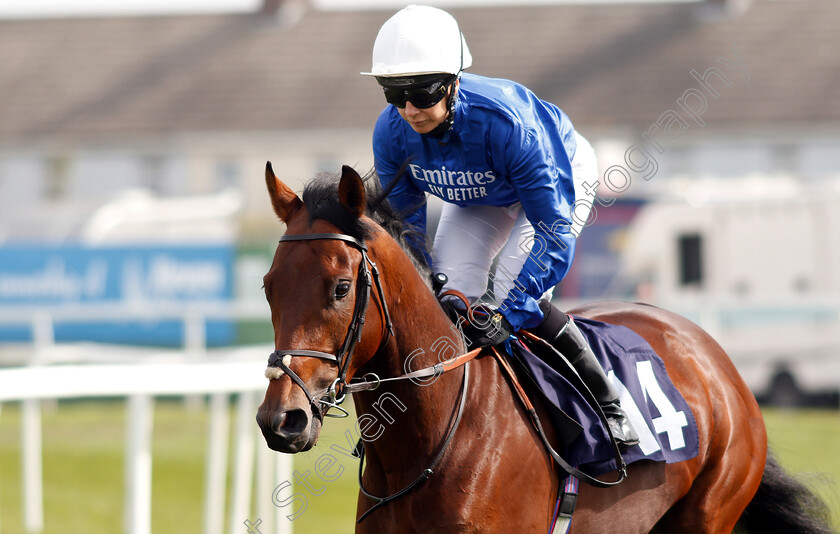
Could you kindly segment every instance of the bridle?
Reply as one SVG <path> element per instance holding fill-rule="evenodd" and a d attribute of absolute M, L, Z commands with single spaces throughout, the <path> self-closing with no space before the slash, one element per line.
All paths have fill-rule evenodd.
<path fill-rule="evenodd" d="M 362 254 L 357 281 L 357 289 L 353 315 L 346 336 L 337 355 L 314 350 L 298 349 L 275 350 L 269 357 L 268 368 L 278 367 L 292 379 L 304 392 L 318 417 L 347 417 L 348 412 L 339 406 L 349 393 L 374 390 L 382 383 L 397 381 L 423 379 L 437 376 L 460 367 L 464 368 L 457 406 L 447 433 L 434 459 L 414 480 L 400 490 L 384 497 L 379 497 L 367 491 L 362 484 L 362 477 L 364 461 L 364 448 L 361 438 L 353 454 L 359 458 L 359 487 L 364 496 L 376 502 L 356 521 L 360 522 L 377 509 L 413 491 L 429 478 L 440 463 L 452 440 L 462 418 L 468 394 L 469 368 L 466 364 L 480 353 L 482 349 L 475 349 L 452 359 L 394 377 L 380 378 L 373 373 L 347 381 L 347 374 L 356 344 L 360 341 L 366 313 L 371 298 L 371 289 L 374 284 L 379 297 L 385 330 L 376 352 L 383 348 L 394 332 L 376 265 L 367 254 L 367 247 L 364 241 L 345 234 L 329 233 L 315 233 L 317 234 L 283 235 L 279 241 L 340 240 L 359 250 Z M 320 358 L 335 363 L 339 369 L 338 376 L 327 390 L 312 394 L 302 379 L 283 362 L 284 356 L 296 356 Z M 342 415 L 332 415 L 327 412 L 332 408 L 339 410 Z"/>
<path fill-rule="evenodd" d="M 279 242 L 323 240 L 337 240 L 342 241 L 359 250 L 362 256 L 359 269 L 353 315 L 344 340 L 337 354 L 332 354 L 315 350 L 295 349 L 276 350 L 269 356 L 268 367 L 278 367 L 300 387 L 313 407 L 315 413 L 322 421 L 324 417 L 347 417 L 348 413 L 339 406 L 345 400 L 348 389 L 347 374 L 355 348 L 361 338 L 365 317 L 370 300 L 372 287 L 375 283 L 381 307 L 385 329 L 377 352 L 384 346 L 393 334 L 393 327 L 381 284 L 377 267 L 367 254 L 367 247 L 364 241 L 346 234 L 328 233 L 316 233 L 312 234 L 290 235 L 281 236 Z M 302 379 L 283 362 L 283 357 L 288 355 L 319 358 L 335 363 L 339 370 L 338 375 L 327 390 L 314 395 L 310 391 Z M 360 384 L 373 384 L 378 387 L 379 378 L 372 374 L 367 376 Z M 335 408 L 342 413 L 336 416 L 328 413 L 331 408 Z"/>

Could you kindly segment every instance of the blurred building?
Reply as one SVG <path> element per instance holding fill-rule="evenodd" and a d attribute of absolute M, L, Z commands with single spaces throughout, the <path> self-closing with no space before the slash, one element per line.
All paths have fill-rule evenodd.
<path fill-rule="evenodd" d="M 373 164 L 369 143 L 373 122 L 384 103 L 375 82 L 357 74 L 367 68 L 376 30 L 394 11 L 320 11 L 300 0 L 266 1 L 260 12 L 243 14 L 14 20 L 0 21 L 0 90 L 5 102 L 0 111 L 0 239 L 65 238 L 74 234 L 92 210 L 126 189 L 142 188 L 162 196 L 214 194 L 232 186 L 244 194 L 241 233 L 274 231 L 262 184 L 263 165 L 269 158 L 283 177 L 298 185 L 319 170 L 336 170 L 344 162 L 367 170 Z M 840 63 L 840 39 L 833 25 L 840 15 L 840 4 L 831 0 L 718 0 L 703 2 L 577 5 L 573 4 L 450 9 L 462 26 L 476 60 L 471 72 L 520 80 L 542 97 L 561 106 L 597 148 L 604 172 L 613 165 L 622 165 L 633 180 L 625 188 L 616 172 L 606 181 L 626 195 L 645 198 L 670 188 L 668 182 L 677 178 L 796 180 L 811 189 L 825 187 L 839 177 L 840 111 L 836 65 Z M 628 152 L 647 137 L 655 150 Z"/>
<path fill-rule="evenodd" d="M 517 80 L 566 111 L 580 132 L 594 143 L 601 167 L 597 219 L 585 230 L 575 266 L 561 292 L 568 298 L 592 298 L 613 294 L 701 310 L 700 299 L 811 300 L 840 294 L 840 98 L 840 32 L 840 3 L 835 0 L 707 0 L 669 3 L 523 5 L 452 8 L 474 56 L 474 73 Z M 239 242 L 267 243 L 282 230 L 269 208 L 263 185 L 264 162 L 271 159 L 278 174 L 297 189 L 316 172 L 350 164 L 362 171 L 372 168 L 370 141 L 373 123 L 385 103 L 375 81 L 357 74 L 369 68 L 371 48 L 379 27 L 395 10 L 320 10 L 304 0 L 266 0 L 258 12 L 237 14 L 13 20 L 0 21 L 0 242 L 25 240 L 70 241 L 105 235 L 90 216 L 107 204 L 112 214 L 127 213 L 125 191 L 140 189 L 158 200 L 200 195 L 235 217 Z"/>

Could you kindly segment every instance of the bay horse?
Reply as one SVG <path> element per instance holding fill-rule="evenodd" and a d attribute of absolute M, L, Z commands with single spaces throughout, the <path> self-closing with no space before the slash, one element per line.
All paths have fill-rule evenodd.
<path fill-rule="evenodd" d="M 317 443 L 325 412 L 352 390 L 366 460 L 357 507 L 356 533 L 548 533 L 562 477 L 536 434 L 495 358 L 479 356 L 446 372 L 445 363 L 466 352 L 461 337 L 453 335 L 453 325 L 439 305 L 421 261 L 411 255 L 396 220 L 375 212 L 361 176 L 345 165 L 340 176 L 309 183 L 302 199 L 276 177 L 269 161 L 265 177 L 274 211 L 287 226 L 263 283 L 274 329 L 275 353 L 271 354 L 267 376 L 271 379 L 256 418 L 269 448 L 288 453 L 308 450 Z M 681 317 L 653 306 L 627 303 L 600 303 L 577 308 L 569 313 L 627 327 L 642 336 L 662 359 L 671 379 L 693 411 L 699 430 L 699 453 L 694 459 L 672 464 L 644 461 L 631 464 L 624 482 L 604 490 L 581 485 L 571 533 L 729 533 L 738 525 L 747 532 L 831 532 L 828 526 L 808 514 L 813 497 L 768 456 L 765 426 L 756 401 L 722 348 L 700 327 Z"/>

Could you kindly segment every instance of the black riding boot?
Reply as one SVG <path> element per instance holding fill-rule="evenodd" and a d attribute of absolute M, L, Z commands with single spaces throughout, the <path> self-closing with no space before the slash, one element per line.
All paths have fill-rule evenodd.
<path fill-rule="evenodd" d="M 620 448 L 624 450 L 639 443 L 639 439 L 626 414 L 619 404 L 619 396 L 612 386 L 585 337 L 571 318 L 555 307 L 548 300 L 542 300 L 539 305 L 544 314 L 544 322 L 530 331 L 547 341 L 567 358 L 600 405 L 608 421 L 610 429 Z"/>

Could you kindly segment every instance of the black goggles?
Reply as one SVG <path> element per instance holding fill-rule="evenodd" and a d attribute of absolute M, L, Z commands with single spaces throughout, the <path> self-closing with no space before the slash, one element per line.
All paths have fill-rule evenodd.
<path fill-rule="evenodd" d="M 399 108 L 405 108 L 407 102 L 411 102 L 414 107 L 421 109 L 426 109 L 434 106 L 446 96 L 449 86 L 454 79 L 454 78 L 439 79 L 424 85 L 416 85 L 409 87 L 383 87 L 385 97 L 387 102 Z"/>

